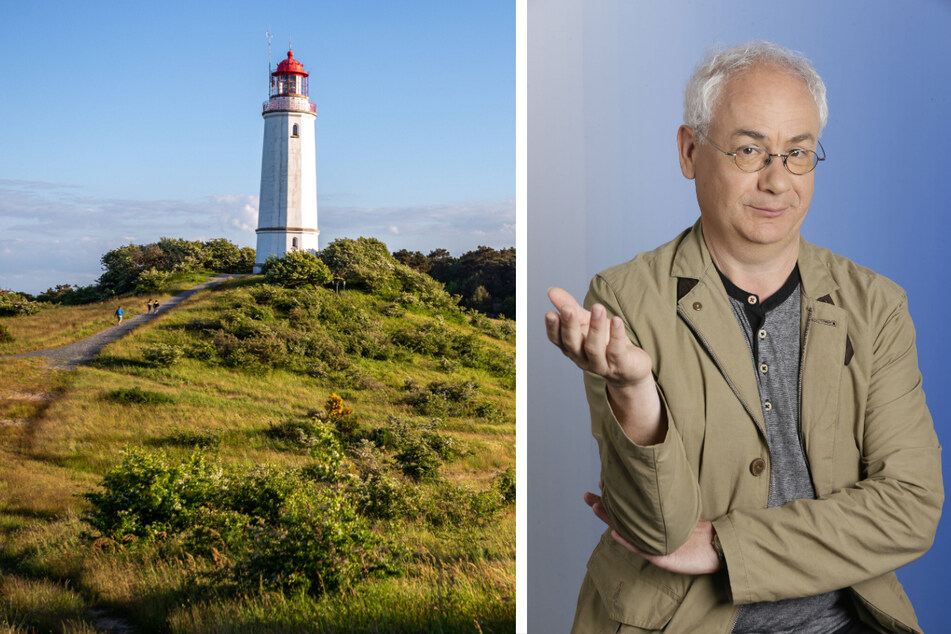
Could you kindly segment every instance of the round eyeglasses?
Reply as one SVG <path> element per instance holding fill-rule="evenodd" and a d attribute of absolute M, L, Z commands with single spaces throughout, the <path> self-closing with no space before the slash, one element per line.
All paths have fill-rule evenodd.
<path fill-rule="evenodd" d="M 703 133 L 697 132 L 716 149 L 725 155 L 733 157 L 736 166 L 742 171 L 749 173 L 757 172 L 768 166 L 772 161 L 773 157 L 780 157 L 784 166 L 789 172 L 795 175 L 804 175 L 814 170 L 819 161 L 824 161 L 826 157 L 821 142 L 817 143 L 823 155 L 820 157 L 815 151 L 803 148 L 795 148 L 784 154 L 778 153 L 769 153 L 766 148 L 754 145 L 745 145 L 740 147 L 734 152 L 729 152 L 719 147 Z"/>

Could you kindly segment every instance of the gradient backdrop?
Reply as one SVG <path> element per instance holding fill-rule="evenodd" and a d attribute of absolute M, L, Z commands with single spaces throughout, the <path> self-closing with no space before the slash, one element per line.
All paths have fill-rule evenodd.
<path fill-rule="evenodd" d="M 763 38 L 806 53 L 827 83 L 830 118 L 822 139 L 829 159 L 818 168 L 815 196 L 803 231 L 806 238 L 890 277 L 906 289 L 916 327 L 924 386 L 942 445 L 951 448 L 948 319 L 951 303 L 942 282 L 950 268 L 951 180 L 946 149 L 951 136 L 951 3 L 933 0 L 806 2 L 659 2 L 548 0 L 528 4 L 528 519 L 528 623 L 531 632 L 568 632 L 587 559 L 603 528 L 582 502 L 583 491 L 596 489 L 599 466 L 579 372 L 544 337 L 543 314 L 549 307 L 544 291 L 555 284 L 581 297 L 594 273 L 671 239 L 699 216 L 692 182 L 681 177 L 676 154 L 675 133 L 682 120 L 682 89 L 693 67 L 711 45 Z M 924 557 L 897 572 L 927 632 L 951 632 L 951 570 L 951 521 L 943 519 L 934 547 Z M 948 451 L 944 453 L 944 472 L 951 473 Z"/>

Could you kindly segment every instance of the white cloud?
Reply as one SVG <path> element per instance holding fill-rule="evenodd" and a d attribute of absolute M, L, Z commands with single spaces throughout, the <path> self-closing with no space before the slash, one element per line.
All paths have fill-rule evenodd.
<path fill-rule="evenodd" d="M 0 217 L 10 223 L 0 234 L 0 289 L 17 285 L 16 289 L 36 294 L 59 283 L 90 284 L 101 274 L 100 257 L 107 251 L 129 243 L 150 243 L 164 236 L 194 240 L 224 237 L 241 246 L 254 246 L 258 206 L 258 196 L 223 194 L 196 201 L 168 200 L 129 200 L 84 196 L 82 188 L 54 183 L 0 179 Z M 515 199 L 494 201 L 398 207 L 364 208 L 327 205 L 327 197 L 321 196 L 319 222 L 321 248 L 338 237 L 385 237 L 390 250 L 408 249 L 426 252 L 442 247 L 457 255 L 482 245 L 500 248 L 514 245 Z"/>

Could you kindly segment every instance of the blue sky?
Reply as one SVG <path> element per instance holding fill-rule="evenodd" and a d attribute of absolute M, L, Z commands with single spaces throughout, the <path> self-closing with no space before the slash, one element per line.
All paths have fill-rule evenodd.
<path fill-rule="evenodd" d="M 224 236 L 243 246 L 254 246 L 263 128 L 260 105 L 267 97 L 267 28 L 271 30 L 273 64 L 286 56 L 289 37 L 296 57 L 310 73 L 310 96 L 317 106 L 317 171 L 320 241 L 322 247 L 337 237 L 376 236 L 395 250 L 447 248 L 456 255 L 482 244 L 500 248 L 515 245 L 515 7 L 510 1 L 472 3 L 354 1 L 297 3 L 237 2 L 142 3 L 98 2 L 6 3 L 4 38 L 0 39 L 0 149 L 0 287 L 37 293 L 56 283 L 90 284 L 100 275 L 99 256 L 127 242 L 149 243 L 163 236 L 202 239 Z"/>

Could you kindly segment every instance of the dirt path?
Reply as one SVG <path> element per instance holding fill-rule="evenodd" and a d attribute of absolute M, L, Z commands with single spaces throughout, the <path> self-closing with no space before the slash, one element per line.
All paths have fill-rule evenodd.
<path fill-rule="evenodd" d="M 47 357 L 50 366 L 62 369 L 69 369 L 92 360 L 105 346 L 117 340 L 155 317 L 172 309 L 180 303 L 197 292 L 237 276 L 233 275 L 219 275 L 182 292 L 161 303 L 159 310 L 151 314 L 140 314 L 85 339 L 61 347 L 8 356 L 0 358 L 35 357 Z"/>

